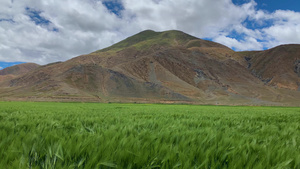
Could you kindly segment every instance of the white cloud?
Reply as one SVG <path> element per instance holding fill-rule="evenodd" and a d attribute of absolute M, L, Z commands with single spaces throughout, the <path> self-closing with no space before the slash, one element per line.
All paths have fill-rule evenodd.
<path fill-rule="evenodd" d="M 266 46 L 268 47 L 272 47 L 277 45 L 289 43 L 300 43 L 300 13 L 295 12 L 291 11 L 285 11 L 279 10 L 272 13 L 270 17 L 275 20 L 275 24 L 269 27 L 263 29 L 262 31 L 266 36 L 266 37 L 269 42 Z"/>
<path fill-rule="evenodd" d="M 162 0 L 158 2 L 154 1 L 144 0 L 124 0 L 124 5 L 125 9 L 124 14 L 127 18 L 132 18 L 131 22 L 135 24 L 142 29 L 152 29 L 160 31 L 171 29 L 177 29 L 202 37 L 211 37 L 217 35 L 221 31 L 239 23 L 247 17 L 247 13 L 243 10 L 244 6 L 240 7 L 235 6 L 231 1 L 227 0 L 217 0 L 213 1 L 207 0 L 178 0 L 174 1 L 168 0 Z M 238 13 L 240 15 L 235 15 Z"/>
<path fill-rule="evenodd" d="M 112 14 L 103 6 L 101 2 L 83 1 L 76 0 L 72 1 L 15 1 L 14 3 L 6 1 L 0 3 L 0 16 L 6 19 L 11 19 L 15 22 L 4 21 L 0 22 L 0 36 L 1 40 L 0 51 L 0 61 L 17 61 L 34 62 L 43 64 L 61 60 L 65 60 L 78 55 L 91 52 L 94 50 L 102 48 L 114 43 L 124 37 L 124 35 L 118 36 L 120 33 L 114 30 L 119 28 L 121 20 L 113 14 Z M 26 6 L 41 12 L 40 15 L 52 23 L 48 25 L 37 25 L 26 14 Z M 59 32 L 52 31 L 54 26 Z M 2 11 L 2 9 L 8 9 L 5 14 Z"/>
<path fill-rule="evenodd" d="M 240 6 L 234 5 L 231 0 L 117 0 L 113 1 L 122 3 L 124 8 L 118 16 L 111 12 L 102 4 L 101 0 L 71 0 L 62 1 L 56 0 L 48 0 L 38 1 L 34 0 L 20 1 L 2 0 L 0 3 L 0 61 L 18 61 L 33 62 L 41 64 L 58 61 L 63 61 L 79 55 L 89 53 L 102 48 L 106 47 L 138 32 L 147 29 L 152 29 L 158 31 L 177 29 L 196 36 L 200 38 L 209 38 L 238 50 L 256 50 L 284 43 L 300 43 L 300 12 L 286 11 L 279 10 L 272 13 L 256 9 L 256 2 L 253 0 Z M 28 9 L 35 11 L 42 17 L 50 21 L 48 24 L 36 24 L 28 15 Z M 250 20 L 255 25 L 264 25 L 265 27 L 254 29 L 250 28 L 245 24 L 245 20 Z M 229 35 L 234 31 L 239 37 L 235 38 Z M 266 26 L 264 21 L 272 21 L 271 25 Z"/>
<path fill-rule="evenodd" d="M 225 45 L 229 47 L 239 51 L 250 50 L 262 50 L 264 46 L 255 39 L 256 38 L 248 37 L 243 40 L 238 41 L 237 39 L 232 38 L 224 36 L 218 36 L 217 38 L 213 39 L 214 41 Z"/>

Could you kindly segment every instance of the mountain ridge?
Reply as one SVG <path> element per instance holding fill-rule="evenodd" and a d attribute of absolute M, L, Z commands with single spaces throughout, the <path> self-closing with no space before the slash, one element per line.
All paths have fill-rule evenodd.
<path fill-rule="evenodd" d="M 157 32 L 146 30 L 123 40 L 107 48 L 73 58 L 67 61 L 38 67 L 31 71 L 8 80 L 0 80 L 0 96 L 2 100 L 71 101 L 116 102 L 180 103 L 203 104 L 248 105 L 286 105 L 299 106 L 300 90 L 300 54 L 300 45 L 289 45 L 276 47 L 265 51 L 247 52 L 236 52 L 221 44 L 197 38 L 180 31 L 171 31 Z M 274 70 L 274 66 L 282 68 Z"/>

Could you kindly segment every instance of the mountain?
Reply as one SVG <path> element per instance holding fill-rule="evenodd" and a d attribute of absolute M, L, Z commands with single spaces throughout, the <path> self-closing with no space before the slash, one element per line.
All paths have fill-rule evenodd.
<path fill-rule="evenodd" d="M 12 79 L 25 74 L 28 73 L 33 70 L 39 67 L 40 65 L 33 63 L 22 63 L 24 64 L 20 64 L 5 68 L 1 70 L 0 71 L 0 81 L 4 81 L 10 79 Z"/>
<path fill-rule="evenodd" d="M 212 104 L 241 105 L 288 105 L 299 106 L 300 92 L 300 58 L 300 45 L 285 45 L 264 51 L 254 51 L 236 52 L 225 46 L 214 42 L 199 39 L 180 31 L 155 32 L 150 30 L 146 30 L 128 38 L 107 48 L 85 55 L 79 56 L 64 62 L 54 63 L 38 67 L 26 73 L 7 80 L 0 80 L 0 97 L 4 100 L 64 101 L 118 102 L 179 103 Z"/>
<path fill-rule="evenodd" d="M 294 90 L 299 90 L 300 84 L 300 45 L 282 45 L 272 49 L 255 53 L 249 55 L 245 58 L 247 61 L 250 69 L 253 75 L 257 77 L 267 84 L 267 85 L 276 87 L 289 89 Z"/>
<path fill-rule="evenodd" d="M 20 75 L 25 74 L 39 67 L 40 65 L 33 63 L 22 63 L 24 64 L 20 64 L 5 68 L 1 70 L 0 71 L 0 75 L 13 75 L 17 76 Z"/>

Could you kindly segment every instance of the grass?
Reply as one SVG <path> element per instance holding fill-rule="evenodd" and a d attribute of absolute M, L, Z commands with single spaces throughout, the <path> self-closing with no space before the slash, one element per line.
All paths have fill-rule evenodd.
<path fill-rule="evenodd" d="M 5 169 L 16 168 L 34 169 L 45 168 L 137 168 L 231 168 L 300 168 L 300 108 L 264 107 L 199 106 L 189 105 L 129 104 L 66 103 L 41 103 L 19 102 L 0 102 L 0 166 Z"/>
<path fill-rule="evenodd" d="M 151 46 L 156 45 L 167 46 L 171 46 L 180 44 L 184 44 L 191 40 L 196 39 L 198 39 L 197 38 L 184 33 L 179 31 L 174 31 L 176 30 L 161 32 L 157 32 L 150 30 L 146 30 L 128 38 L 124 40 L 109 47 L 95 52 L 95 53 L 104 52 L 116 52 L 124 49 L 131 46 L 136 48 L 138 50 L 142 50 L 149 49 Z"/>

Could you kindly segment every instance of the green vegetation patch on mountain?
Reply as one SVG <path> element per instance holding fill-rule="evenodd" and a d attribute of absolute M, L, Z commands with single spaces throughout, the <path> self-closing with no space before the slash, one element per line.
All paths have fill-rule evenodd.
<path fill-rule="evenodd" d="M 184 33 L 180 31 L 173 31 L 175 30 L 162 32 L 156 32 L 151 30 L 147 30 L 142 32 L 141 32 L 109 47 L 98 51 L 96 51 L 96 53 L 100 52 L 115 51 L 115 52 L 119 51 L 128 47 L 134 47 L 140 50 L 144 50 L 149 48 L 155 44 L 157 45 L 168 46 L 178 45 L 182 45 L 193 39 L 199 39 L 197 38 L 192 36 Z"/>

